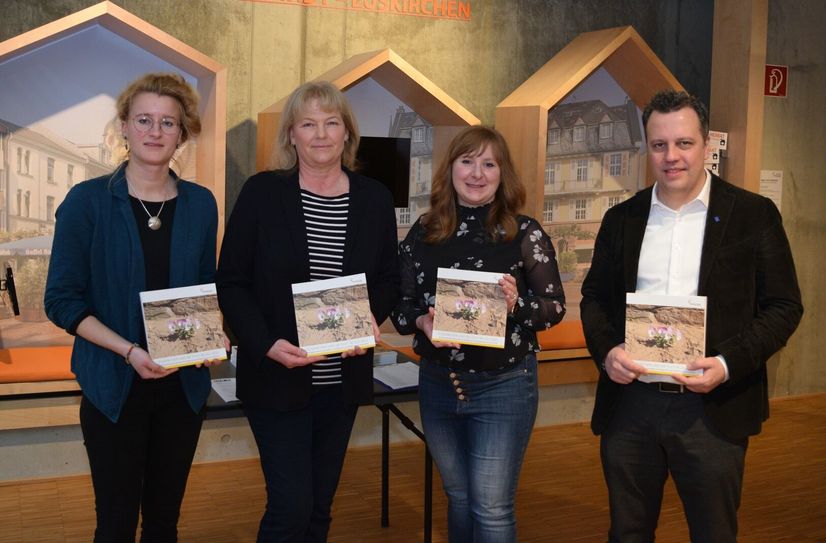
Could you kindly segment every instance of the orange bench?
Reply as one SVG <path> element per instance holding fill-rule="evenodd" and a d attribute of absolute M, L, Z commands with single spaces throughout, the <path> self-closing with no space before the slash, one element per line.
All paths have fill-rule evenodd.
<path fill-rule="evenodd" d="M 70 380 L 76 379 L 70 368 L 71 346 L 54 346 L 48 347 L 14 348 L 0 350 L 0 383 L 13 383 Z"/>
<path fill-rule="evenodd" d="M 540 363 L 538 369 L 540 385 L 550 385 L 597 382 L 598 373 L 587 349 L 581 321 L 575 321 L 564 321 L 552 327 L 537 334 L 541 350 L 536 357 Z"/>
<path fill-rule="evenodd" d="M 78 424 L 78 406 L 80 399 L 80 389 L 70 368 L 71 346 L 0 349 L 0 413 L 0 431 Z"/>
<path fill-rule="evenodd" d="M 538 333 L 537 337 L 541 350 L 536 357 L 539 362 L 539 384 L 544 385 L 597 382 L 598 373 L 587 350 L 581 321 L 564 321 L 551 328 Z M 401 347 L 382 344 L 384 348 L 395 350 L 417 361 L 420 357 L 414 353 L 412 347 Z M 552 364 L 542 362 L 553 362 Z"/>
<path fill-rule="evenodd" d="M 584 334 L 581 321 L 563 321 L 550 328 L 537 333 L 537 337 L 542 351 L 573 349 L 582 349 L 586 348 Z"/>
<path fill-rule="evenodd" d="M 73 380 L 74 376 L 70 369 L 71 346 L 55 346 L 51 347 L 16 348 L 0 350 L 0 383 L 22 383 L 67 380 Z M 549 329 L 539 332 L 537 336 L 541 350 L 538 356 L 539 361 L 582 359 L 590 358 L 586 348 L 581 321 L 564 321 Z M 406 355 L 415 360 L 419 359 L 411 347 L 389 347 Z"/>

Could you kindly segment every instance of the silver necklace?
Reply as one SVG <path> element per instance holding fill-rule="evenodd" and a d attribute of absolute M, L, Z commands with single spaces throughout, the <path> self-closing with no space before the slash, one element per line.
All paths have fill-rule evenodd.
<path fill-rule="evenodd" d="M 163 201 L 157 215 L 153 216 L 148 210 L 143 201 L 139 197 L 138 200 L 146 213 L 149 217 L 147 224 L 148 228 L 152 230 L 158 230 L 162 226 L 162 222 L 160 218 L 161 213 L 165 204 L 166 200 Z"/>
<path fill-rule="evenodd" d="M 147 223 L 148 228 L 154 231 L 160 229 L 162 225 L 162 222 L 160 218 L 162 211 L 168 198 L 164 199 L 157 214 L 153 216 L 148 210 L 141 198 L 135 192 L 136 196 L 135 196 L 148 216 L 149 217 Z"/>

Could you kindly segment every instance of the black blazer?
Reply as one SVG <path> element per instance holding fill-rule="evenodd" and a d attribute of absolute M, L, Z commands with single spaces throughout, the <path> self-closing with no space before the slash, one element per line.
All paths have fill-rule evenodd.
<path fill-rule="evenodd" d="M 784 345 L 799 323 L 803 310 L 793 259 L 778 210 L 769 199 L 734 186 L 713 175 L 699 274 L 698 295 L 707 296 L 706 356 L 724 355 L 730 374 L 730 379 L 704 396 L 706 417 L 717 430 L 731 438 L 741 438 L 759 433 L 763 422 L 768 416 L 768 397 L 766 363 L 769 357 Z M 651 203 L 652 191 L 649 187 L 606 213 L 597 236 L 591 268 L 582 286 L 581 314 L 587 345 L 600 371 L 592 423 L 594 433 L 599 434 L 606 428 L 618 399 L 626 387 L 610 380 L 602 366 L 609 349 L 625 341 L 625 293 L 635 291 L 639 257 Z"/>
<path fill-rule="evenodd" d="M 266 357 L 266 353 L 277 339 L 283 338 L 294 344 L 298 344 L 291 288 L 292 283 L 310 281 L 308 247 L 297 172 L 290 174 L 279 172 L 263 172 L 250 177 L 243 187 L 227 225 L 216 275 L 219 303 L 227 324 L 238 340 L 237 395 L 244 402 L 254 406 L 287 410 L 305 407 L 313 391 L 311 366 L 290 369 Z M 347 171 L 350 185 L 349 211 L 343 265 L 343 274 L 366 273 L 371 310 L 379 324 L 389 315 L 398 298 L 397 232 L 391 193 L 375 180 Z M 372 349 L 365 356 L 344 359 L 342 366 L 343 395 L 346 402 L 364 404 L 372 402 Z"/>

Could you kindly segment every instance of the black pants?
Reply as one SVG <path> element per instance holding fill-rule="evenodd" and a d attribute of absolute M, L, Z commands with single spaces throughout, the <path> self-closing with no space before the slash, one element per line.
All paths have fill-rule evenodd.
<path fill-rule="evenodd" d="M 330 511 L 339 480 L 348 442 L 357 410 L 356 406 L 343 404 L 341 385 L 326 385 L 315 388 L 311 401 L 305 408 L 287 412 L 248 406 L 244 408 L 257 443 L 267 491 L 267 504 L 260 523 L 257 541 L 261 543 L 320 543 L 326 541 L 331 521 Z"/>
<path fill-rule="evenodd" d="M 141 542 L 173 542 L 177 540 L 177 522 L 188 476 L 203 420 L 203 411 L 194 413 L 186 399 L 177 373 L 163 379 L 144 381 L 136 376 L 126 403 L 117 422 L 113 423 L 84 396 L 80 408 L 80 421 L 94 485 L 97 520 L 94 542 L 134 542 L 139 512 L 142 516 Z"/>
<path fill-rule="evenodd" d="M 707 424 L 703 416 L 703 399 L 701 395 L 689 392 L 676 394 L 659 391 L 656 384 L 648 384 L 634 381 L 624 392 L 609 426 L 601 437 L 601 454 L 603 470 L 608 488 L 611 514 L 610 542 L 640 543 L 653 542 L 661 506 L 665 482 L 670 473 L 683 504 L 692 542 L 735 543 L 737 533 L 737 512 L 740 503 L 747 439 L 732 441 L 722 436 Z"/>

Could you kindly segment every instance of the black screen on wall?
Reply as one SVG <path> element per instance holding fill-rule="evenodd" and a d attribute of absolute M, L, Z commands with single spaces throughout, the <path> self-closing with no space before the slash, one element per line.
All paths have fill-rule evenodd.
<path fill-rule="evenodd" d="M 359 173 L 377 180 L 386 185 L 393 195 L 394 207 L 408 207 L 409 172 L 410 168 L 410 138 L 404 138 L 361 136 L 357 153 L 357 168 Z"/>

